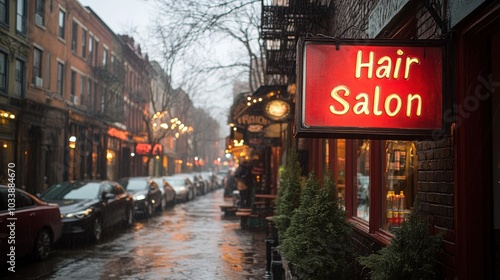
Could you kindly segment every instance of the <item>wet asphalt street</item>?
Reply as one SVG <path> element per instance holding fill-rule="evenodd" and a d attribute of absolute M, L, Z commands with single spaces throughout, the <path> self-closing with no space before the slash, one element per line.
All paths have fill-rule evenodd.
<path fill-rule="evenodd" d="M 92 245 L 80 240 L 74 244 L 63 242 L 57 246 L 48 260 L 41 262 L 27 262 L 18 264 L 16 273 L 8 273 L 9 279 L 188 279 L 205 280 L 226 279 L 230 280 L 247 279 L 262 279 L 265 273 L 265 234 L 263 229 L 241 230 L 238 218 L 225 218 L 218 205 L 224 204 L 223 191 L 219 189 L 189 202 L 178 204 L 149 219 L 137 219 L 133 228 L 112 230 L 100 244 Z M 5 269 L 2 273 L 5 278 Z"/>

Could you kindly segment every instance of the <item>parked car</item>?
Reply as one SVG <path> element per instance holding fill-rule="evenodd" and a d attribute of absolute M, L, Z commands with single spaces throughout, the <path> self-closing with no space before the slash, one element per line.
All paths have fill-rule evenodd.
<path fill-rule="evenodd" d="M 216 187 L 214 180 L 214 179 L 211 172 L 197 172 L 192 174 L 193 177 L 198 190 L 200 194 L 205 194 L 215 189 Z"/>
<path fill-rule="evenodd" d="M 149 177 L 131 177 L 125 178 L 119 180 L 120 184 L 125 188 L 127 192 L 133 196 L 134 204 L 134 210 L 136 215 L 144 215 L 150 217 L 154 215 L 156 211 L 162 211 L 164 207 L 163 200 L 163 193 L 159 185 Z"/>
<path fill-rule="evenodd" d="M 208 187 L 208 191 L 212 191 L 218 188 L 219 186 L 219 184 L 217 180 L 218 179 L 216 175 L 212 172 L 211 171 L 209 172 L 201 172 L 200 174 L 205 181 L 209 183 L 207 183 Z"/>
<path fill-rule="evenodd" d="M 101 241 L 104 231 L 109 228 L 120 224 L 127 226 L 132 226 L 134 221 L 134 208 L 132 196 L 128 194 L 122 186 L 116 182 L 112 181 L 69 181 L 56 184 L 52 186 L 44 193 L 40 197 L 43 201 L 56 203 L 59 205 L 62 216 L 63 228 L 63 235 L 83 234 L 95 242 Z"/>
<path fill-rule="evenodd" d="M 195 186 L 186 174 L 174 174 L 176 175 L 162 177 L 176 192 L 176 202 L 183 201 L 187 201 L 191 200 L 195 198 Z"/>
<path fill-rule="evenodd" d="M 198 195 L 202 195 L 206 194 L 209 190 L 209 182 L 205 180 L 201 174 L 197 173 L 193 173 L 191 176 L 193 179 L 193 183 L 195 187 L 196 193 Z"/>
<path fill-rule="evenodd" d="M 168 184 L 163 178 L 159 177 L 154 177 L 150 179 L 152 180 L 157 183 L 157 184 L 162 192 L 163 198 L 162 203 L 162 207 L 165 208 L 175 205 L 176 201 L 176 193 L 173 187 Z"/>
<path fill-rule="evenodd" d="M 11 246 L 15 246 L 15 258 L 29 255 L 34 257 L 39 260 L 46 259 L 49 255 L 53 244 L 61 237 L 62 231 L 62 226 L 60 209 L 56 204 L 52 204 L 42 201 L 36 197 L 22 190 L 16 188 L 13 193 L 6 185 L 0 185 L 0 248 L 1 253 L 0 260 L 9 261 L 10 257 L 6 254 L 11 254 Z M 15 199 L 14 206 L 9 199 Z"/>

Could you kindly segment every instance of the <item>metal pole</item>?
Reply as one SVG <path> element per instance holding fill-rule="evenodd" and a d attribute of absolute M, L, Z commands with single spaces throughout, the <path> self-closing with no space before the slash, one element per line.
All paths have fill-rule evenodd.
<path fill-rule="evenodd" d="M 265 277 L 264 275 L 263 279 L 273 279 L 273 276 L 271 270 L 271 254 L 272 244 L 275 242 L 273 241 L 275 240 L 266 238 L 265 243 L 266 241 L 266 268 Z"/>

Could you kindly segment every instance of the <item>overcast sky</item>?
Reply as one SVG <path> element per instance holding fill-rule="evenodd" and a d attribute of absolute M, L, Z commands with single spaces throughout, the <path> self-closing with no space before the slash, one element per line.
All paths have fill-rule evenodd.
<path fill-rule="evenodd" d="M 141 0 L 121 0 L 117 1 L 105 0 L 79 0 L 80 3 L 85 6 L 90 6 L 95 13 L 116 33 L 122 34 L 123 33 L 128 33 L 131 29 L 131 27 L 135 27 L 143 29 L 149 24 L 148 20 L 150 13 L 149 3 Z"/>
<path fill-rule="evenodd" d="M 147 27 L 151 25 L 148 19 L 155 18 L 154 11 L 151 3 L 143 0 L 77 0 L 84 6 L 89 6 L 116 34 L 128 34 L 133 36 L 136 42 L 140 44 L 143 51 L 148 53 L 147 42 L 144 42 L 148 36 Z M 232 102 L 232 89 L 229 87 L 224 87 L 217 97 L 213 97 L 212 101 L 219 107 L 222 105 L 222 109 L 215 113 L 211 112 L 212 116 L 217 119 L 221 125 L 221 133 L 226 133 L 227 115 Z M 206 106 L 206 99 L 201 101 L 193 100 L 196 107 Z M 196 104 L 201 102 L 203 104 Z"/>

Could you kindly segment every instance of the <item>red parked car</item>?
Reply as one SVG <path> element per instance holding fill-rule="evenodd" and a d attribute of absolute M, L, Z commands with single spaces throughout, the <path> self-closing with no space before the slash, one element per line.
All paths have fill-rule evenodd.
<path fill-rule="evenodd" d="M 4 185 L 0 185 L 0 259 L 9 261 L 15 253 L 14 259 L 22 256 L 31 255 L 40 260 L 46 259 L 49 255 L 53 244 L 61 237 L 62 229 L 61 214 L 59 208 L 56 204 L 52 204 L 42 201 L 36 197 L 22 190 L 16 188 L 9 191 L 8 187 Z M 15 208 L 10 199 L 13 198 L 12 194 L 15 194 Z"/>

